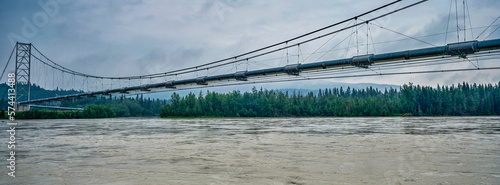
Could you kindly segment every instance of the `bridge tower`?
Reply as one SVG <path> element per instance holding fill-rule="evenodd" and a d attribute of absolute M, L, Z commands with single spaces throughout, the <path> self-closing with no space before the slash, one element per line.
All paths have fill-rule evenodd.
<path fill-rule="evenodd" d="M 24 43 L 16 42 L 16 56 L 15 75 L 16 81 L 15 85 L 16 99 L 17 102 L 24 101 L 30 101 L 30 88 L 31 84 L 30 80 L 31 54 L 31 43 Z M 29 110 L 29 105 L 25 105 L 21 107 L 19 106 L 15 109 L 20 111 Z"/>

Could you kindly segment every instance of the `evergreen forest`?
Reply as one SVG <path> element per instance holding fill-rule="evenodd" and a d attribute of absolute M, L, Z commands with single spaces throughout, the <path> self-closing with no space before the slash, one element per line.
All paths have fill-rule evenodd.
<path fill-rule="evenodd" d="M 85 108 L 85 111 L 59 111 L 33 110 L 22 112 L 16 112 L 16 119 L 49 119 L 60 118 L 64 119 L 81 118 L 137 117 L 150 116 L 158 116 L 168 118 L 201 117 L 315 117 L 322 116 L 326 117 L 365 116 L 469 116 L 500 115 L 500 84 L 469 84 L 465 82 L 457 85 L 432 87 L 416 85 L 409 83 L 398 89 L 393 88 L 381 90 L 370 87 L 364 89 L 338 88 L 328 88 L 306 93 L 300 92 L 258 89 L 254 87 L 251 92 L 234 91 L 229 93 L 205 92 L 200 91 L 198 95 L 191 93 L 182 97 L 178 93 L 173 93 L 169 100 L 165 100 L 145 98 L 141 95 L 129 96 L 103 96 L 63 101 L 56 106 Z M 79 93 L 76 91 L 51 90 L 48 94 L 42 89 L 38 89 L 34 94 L 42 93 L 46 96 L 52 94 Z M 8 105 L 6 98 L 0 98 L 1 107 L 0 118 L 7 118 L 5 110 Z"/>
<path fill-rule="evenodd" d="M 341 116 L 457 116 L 500 115 L 500 83 L 494 85 L 490 84 L 469 84 L 465 82 L 457 85 L 432 87 L 415 85 L 411 83 L 403 85 L 400 89 L 387 89 L 383 91 L 369 87 L 365 89 L 333 88 L 320 89 L 317 94 L 311 92 L 306 94 L 267 90 L 253 88 L 251 92 L 244 92 L 234 91 L 230 93 L 224 93 L 208 92 L 204 95 L 200 92 L 198 96 L 192 93 L 181 98 L 176 92 L 171 97 L 171 103 L 166 105 L 161 109 L 160 117 L 301 117 L 324 116 L 330 117 Z"/>

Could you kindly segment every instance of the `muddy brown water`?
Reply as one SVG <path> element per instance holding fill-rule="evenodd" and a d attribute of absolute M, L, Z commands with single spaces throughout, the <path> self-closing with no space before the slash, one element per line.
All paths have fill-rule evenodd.
<path fill-rule="evenodd" d="M 500 184 L 500 117 L 392 117 L 388 118 L 261 118 L 187 119 L 131 118 L 71 120 L 24 120 L 17 123 L 16 178 L 8 177 L 7 159 L 9 150 L 5 144 L 0 147 L 2 166 L 0 184 L 192 184 L 401 184 Z M 8 132 L 0 132 L 0 139 L 6 144 Z M 1 129 L 8 130 L 6 122 L 2 122 Z"/>

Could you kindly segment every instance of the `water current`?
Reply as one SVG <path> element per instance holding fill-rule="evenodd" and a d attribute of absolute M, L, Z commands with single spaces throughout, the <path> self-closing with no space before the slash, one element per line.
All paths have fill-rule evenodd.
<path fill-rule="evenodd" d="M 210 184 L 436 184 L 500 184 L 500 117 L 376 117 L 372 118 L 243 118 L 181 119 L 135 118 L 65 120 L 19 120 L 16 130 L 16 178 L 7 176 L 9 152 L 7 145 L 9 132 L 0 131 L 2 164 L 0 184 Z M 8 130 L 7 122 L 3 121 L 0 126 L 1 130 Z"/>

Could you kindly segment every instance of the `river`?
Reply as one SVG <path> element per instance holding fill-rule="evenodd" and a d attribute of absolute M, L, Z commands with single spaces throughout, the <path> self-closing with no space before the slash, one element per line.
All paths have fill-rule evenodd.
<path fill-rule="evenodd" d="M 10 151 L 5 144 L 1 146 L 2 166 L 0 184 L 220 184 L 426 184 L 500 184 L 500 117 L 376 117 L 372 118 L 254 118 L 186 119 L 132 118 L 65 120 L 23 120 L 18 122 L 16 136 L 16 178 L 8 177 L 7 159 Z M 8 132 L 2 131 L 0 137 L 3 143 L 8 142 Z M 5 121 L 1 125 L 1 130 L 9 130 Z"/>

